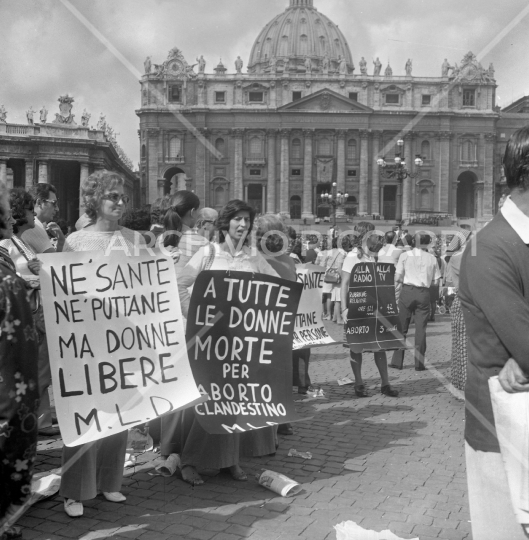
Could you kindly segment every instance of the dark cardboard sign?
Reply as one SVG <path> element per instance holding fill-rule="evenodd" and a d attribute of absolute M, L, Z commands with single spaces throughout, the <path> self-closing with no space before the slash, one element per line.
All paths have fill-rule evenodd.
<path fill-rule="evenodd" d="M 199 422 L 209 434 L 222 434 L 247 431 L 298 420 L 292 397 L 292 346 L 295 321 L 303 286 L 301 284 L 262 274 L 245 272 L 205 271 L 200 273 L 194 285 L 188 314 L 186 334 L 190 363 L 194 377 L 200 391 L 209 395 L 210 400 L 195 407 Z"/>
<path fill-rule="evenodd" d="M 346 328 L 347 341 L 351 349 L 356 352 L 397 349 L 406 348 L 405 340 L 402 335 L 395 294 L 395 267 L 392 263 L 370 262 L 362 262 L 355 265 L 351 273 L 348 295 L 348 318 Z"/>

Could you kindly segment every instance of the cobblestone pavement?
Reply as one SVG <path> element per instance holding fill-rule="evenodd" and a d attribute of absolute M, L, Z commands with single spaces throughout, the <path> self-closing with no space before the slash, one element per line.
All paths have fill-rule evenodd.
<path fill-rule="evenodd" d="M 309 419 L 296 424 L 294 436 L 280 436 L 280 447 L 274 457 L 248 459 L 241 464 L 251 476 L 247 483 L 236 482 L 226 475 L 208 478 L 205 485 L 193 488 L 175 477 L 168 479 L 153 475 L 157 454 L 142 455 L 135 470 L 128 470 L 123 489 L 128 498 L 125 504 L 110 503 L 101 498 L 85 502 L 85 517 L 71 520 L 63 511 L 59 496 L 36 504 L 20 521 L 26 539 L 57 539 L 72 538 L 90 540 L 106 538 L 230 540 L 248 538 L 252 540 L 301 539 L 320 540 L 337 538 L 333 526 L 349 519 L 368 529 L 380 530 L 389 529 L 401 538 L 460 540 L 471 537 L 466 489 L 463 440 L 464 404 L 448 392 L 441 379 L 448 373 L 451 343 L 449 317 L 438 317 L 438 321 L 428 326 L 428 361 L 433 370 L 415 372 L 411 355 L 407 352 L 404 371 L 391 371 L 391 383 L 402 393 L 398 399 L 381 395 L 378 375 L 371 355 L 365 355 L 364 374 L 371 397 L 364 399 L 355 398 L 352 386 L 338 386 L 337 378 L 351 375 L 347 352 L 341 345 L 313 350 L 310 370 L 315 384 L 323 388 L 326 399 L 303 400 L 296 403 L 300 416 Z M 257 484 L 253 475 L 265 468 L 283 473 L 303 484 L 304 491 L 293 498 L 281 498 Z M 39 471 L 59 467 L 61 440 L 40 440 Z M 313 453 L 311 460 L 287 456 L 290 448 Z M 329 330 L 336 339 L 340 339 L 341 330 L 336 324 L 328 323 Z M 294 393 L 296 401 L 304 398 Z"/>

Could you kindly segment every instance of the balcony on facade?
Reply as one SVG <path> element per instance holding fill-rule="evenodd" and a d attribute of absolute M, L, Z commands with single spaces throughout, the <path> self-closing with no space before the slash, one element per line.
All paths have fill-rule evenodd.
<path fill-rule="evenodd" d="M 266 158 L 262 157 L 247 157 L 245 161 L 246 166 L 260 167 L 264 167 L 266 164 Z"/>

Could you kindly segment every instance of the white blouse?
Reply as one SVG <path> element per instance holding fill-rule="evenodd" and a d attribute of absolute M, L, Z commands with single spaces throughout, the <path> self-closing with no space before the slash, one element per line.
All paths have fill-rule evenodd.
<path fill-rule="evenodd" d="M 191 259 L 178 276 L 177 279 L 181 305 L 183 315 L 187 318 L 191 295 L 188 289 L 193 286 L 197 277 L 206 267 L 207 262 L 211 255 L 210 249 L 215 249 L 215 255 L 209 268 L 211 270 L 226 270 L 261 273 L 277 277 L 280 276 L 265 259 L 262 254 L 245 246 L 239 251 L 233 254 L 225 250 L 217 244 L 211 244 L 200 249 Z"/>

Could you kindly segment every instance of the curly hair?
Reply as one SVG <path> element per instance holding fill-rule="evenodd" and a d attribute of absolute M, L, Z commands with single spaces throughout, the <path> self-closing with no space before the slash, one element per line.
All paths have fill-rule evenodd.
<path fill-rule="evenodd" d="M 244 243 L 248 243 L 255 219 L 255 210 L 245 202 L 241 200 L 236 199 L 228 202 L 221 210 L 217 219 L 216 228 L 219 233 L 219 243 L 225 242 L 230 226 L 230 222 L 238 212 L 245 211 L 249 212 L 250 216 L 250 226 Z"/>
<path fill-rule="evenodd" d="M 258 218 L 256 222 L 256 238 L 259 251 L 266 251 L 275 254 L 288 249 L 288 237 L 285 235 L 283 222 L 277 215 L 265 215 Z M 266 236 L 263 243 L 263 237 Z"/>
<path fill-rule="evenodd" d="M 43 183 L 39 182 L 31 187 L 29 191 L 30 194 L 36 202 L 39 198 L 39 200 L 48 199 L 51 192 L 52 193 L 56 194 L 56 188 L 52 185 L 48 183 Z"/>
<path fill-rule="evenodd" d="M 13 225 L 13 232 L 17 235 L 19 228 L 28 223 L 26 216 L 26 210 L 34 211 L 34 201 L 31 195 L 22 188 L 18 187 L 10 190 L 10 196 L 9 200 L 12 216 L 15 221 Z"/>
<path fill-rule="evenodd" d="M 86 214 L 92 219 L 96 219 L 98 210 L 101 204 L 102 198 L 106 191 L 110 190 L 119 185 L 124 185 L 124 180 L 118 173 L 105 170 L 98 170 L 85 179 L 81 186 L 81 193 Z"/>

